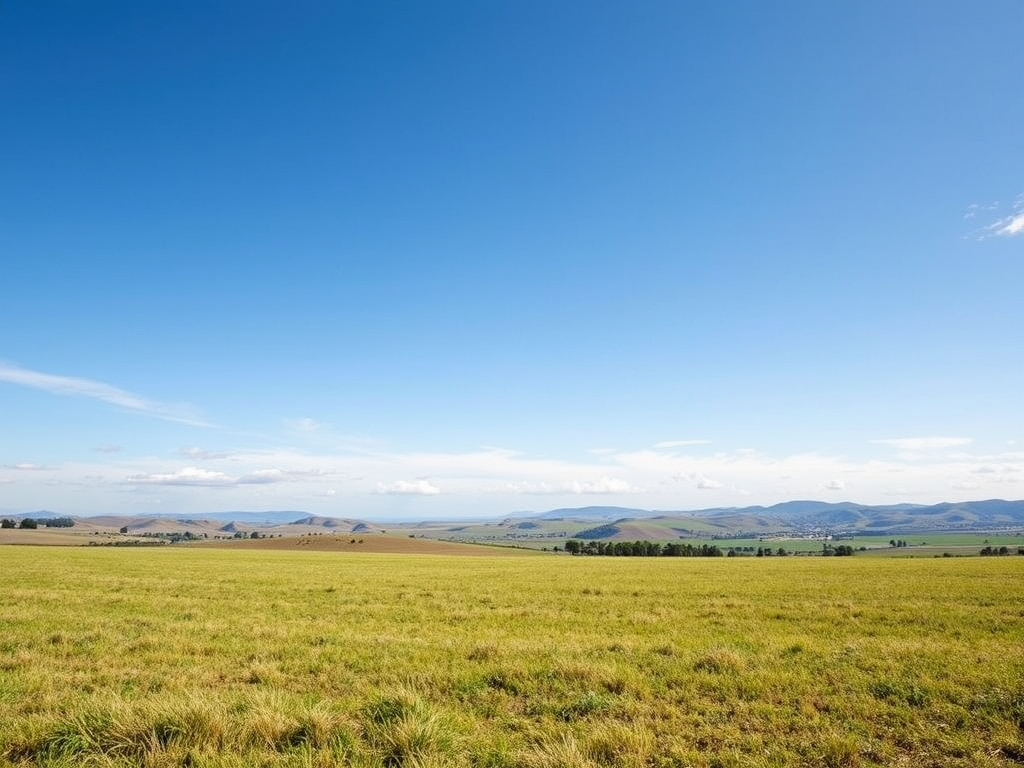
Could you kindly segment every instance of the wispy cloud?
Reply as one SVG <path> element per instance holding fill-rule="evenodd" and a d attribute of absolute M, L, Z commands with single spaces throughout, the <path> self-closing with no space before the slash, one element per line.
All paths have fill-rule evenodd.
<path fill-rule="evenodd" d="M 1024 193 L 1017 196 L 1008 215 L 1002 217 L 978 230 L 974 234 L 979 239 L 986 239 L 990 237 L 1011 237 L 1024 234 Z M 969 220 L 973 219 L 979 211 L 986 211 L 998 209 L 998 204 L 986 205 L 977 205 L 969 206 L 965 219 Z"/>
<path fill-rule="evenodd" d="M 211 425 L 196 415 L 192 408 L 182 405 L 174 405 L 157 402 L 106 383 L 89 379 L 52 374 L 32 370 L 0 361 L 0 382 L 7 382 L 64 396 L 76 396 L 99 400 L 126 410 L 145 414 L 165 420 L 197 426 L 207 427 Z"/>
<path fill-rule="evenodd" d="M 98 453 L 111 454 L 118 453 L 122 450 L 121 446 L 114 444 L 102 444 L 94 447 L 93 450 Z"/>
<path fill-rule="evenodd" d="M 314 478 L 329 476 L 334 473 L 322 470 L 285 470 L 277 468 L 258 469 L 243 475 L 232 475 L 224 472 L 194 467 L 187 467 L 174 472 L 164 473 L 150 473 L 131 475 L 124 482 L 129 485 L 157 485 L 207 487 L 234 487 L 252 485 L 264 485 L 294 481 L 308 480 Z"/>
<path fill-rule="evenodd" d="M 581 482 L 576 481 L 566 484 L 565 491 L 575 494 L 613 494 L 632 493 L 637 491 L 628 481 L 613 477 L 603 476 L 595 481 Z"/>
<path fill-rule="evenodd" d="M 207 461 L 218 460 L 227 458 L 227 454 L 207 451 L 198 447 L 187 447 L 179 449 L 179 454 L 190 459 Z"/>
<path fill-rule="evenodd" d="M 23 462 L 21 463 L 16 463 L 12 465 L 5 465 L 7 468 L 22 471 L 40 471 L 48 469 L 46 466 L 32 463 Z"/>
<path fill-rule="evenodd" d="M 968 206 L 962 218 L 966 221 L 975 220 L 979 212 L 998 210 L 999 206 L 999 202 L 993 202 L 989 203 L 973 203 Z"/>
<path fill-rule="evenodd" d="M 209 509 L 211 492 L 220 505 L 238 509 L 264 504 L 309 505 L 310 511 L 387 517 L 401 507 L 407 515 L 411 499 L 443 498 L 445 514 L 461 518 L 488 509 L 511 511 L 524 508 L 523 498 L 544 498 L 549 507 L 578 505 L 581 499 L 598 498 L 648 509 L 693 509 L 709 506 L 708 499 L 727 506 L 852 494 L 858 502 L 875 503 L 897 497 L 922 503 L 966 497 L 1019 497 L 1018 487 L 1024 487 L 1024 451 L 970 451 L 969 437 L 929 437 L 889 438 L 876 447 L 884 455 L 861 459 L 817 453 L 778 455 L 739 449 L 711 453 L 647 449 L 574 461 L 536 456 L 508 449 L 482 449 L 466 452 L 414 452 L 388 451 L 319 453 L 289 448 L 232 449 L 228 458 L 206 461 L 174 460 L 159 456 L 112 458 L 82 463 L 65 461 L 42 472 L 0 467 L 0 476 L 17 482 L 4 485 L 4 503 L 31 508 L 42 493 L 53 494 L 59 485 L 66 490 L 64 505 L 70 510 L 92 511 L 162 503 L 182 512 Z M 92 495 L 87 498 L 77 490 L 87 478 Z"/>
<path fill-rule="evenodd" d="M 891 438 L 871 440 L 873 444 L 887 445 L 901 450 L 912 451 L 935 450 L 967 445 L 973 442 L 973 438 L 959 437 L 934 437 Z"/>
<path fill-rule="evenodd" d="M 719 481 L 709 477 L 703 476 L 698 476 L 696 484 L 696 488 L 700 490 L 716 490 L 722 488 L 722 483 Z"/>
<path fill-rule="evenodd" d="M 325 426 L 322 423 L 308 417 L 289 419 L 284 420 L 285 427 L 291 430 L 308 433 L 319 431 Z"/>
<path fill-rule="evenodd" d="M 239 478 L 231 476 L 221 472 L 192 467 L 188 467 L 172 473 L 158 473 L 140 474 L 129 476 L 126 480 L 127 484 L 207 487 L 229 487 L 238 484 Z"/>
<path fill-rule="evenodd" d="M 506 494 L 548 496 L 626 494 L 634 494 L 643 490 L 625 480 L 608 476 L 602 476 L 594 480 L 540 481 L 523 480 L 506 482 L 486 489 L 487 494 Z"/>
<path fill-rule="evenodd" d="M 414 495 L 429 496 L 441 494 L 441 489 L 427 480 L 422 480 L 407 481 L 401 480 L 388 484 L 382 483 L 378 483 L 377 488 L 377 493 L 391 495 Z"/>
<path fill-rule="evenodd" d="M 711 440 L 697 439 L 687 439 L 685 440 L 669 440 L 658 442 L 653 446 L 657 449 L 670 449 L 709 444 Z"/>

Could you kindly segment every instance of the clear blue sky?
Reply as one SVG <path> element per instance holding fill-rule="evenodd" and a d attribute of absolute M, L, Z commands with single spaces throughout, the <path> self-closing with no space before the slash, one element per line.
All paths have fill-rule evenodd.
<path fill-rule="evenodd" d="M 794 498 L 887 502 L 1024 496 L 1024 97 L 1024 6 L 1019 2 L 436 2 L 91 2 L 7 0 L 0 10 L 0 511 L 177 512 L 286 508 L 377 519 L 486 515 L 597 503 L 664 509 L 763 504 Z"/>

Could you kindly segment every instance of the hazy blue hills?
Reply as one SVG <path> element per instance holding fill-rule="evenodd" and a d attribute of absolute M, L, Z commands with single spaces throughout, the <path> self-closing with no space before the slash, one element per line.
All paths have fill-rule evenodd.
<path fill-rule="evenodd" d="M 539 513 L 525 513 L 523 514 L 545 520 L 574 519 L 610 519 L 628 517 L 643 517 L 656 515 L 661 513 L 648 510 L 610 506 L 589 506 L 577 508 L 561 508 Z"/>
<path fill-rule="evenodd" d="M 588 520 L 595 524 L 576 535 L 588 538 L 604 538 L 616 527 L 621 530 L 624 523 L 647 521 L 676 521 L 674 529 L 686 532 L 741 531 L 805 531 L 814 529 L 860 531 L 870 530 L 887 531 L 961 530 L 1024 526 L 1024 501 L 989 500 L 921 505 L 903 503 L 891 505 L 867 505 L 850 502 L 828 502 L 809 500 L 795 500 L 770 506 L 755 506 L 736 508 L 712 508 L 689 511 L 668 511 L 642 510 L 620 507 L 588 507 L 577 509 L 558 509 L 536 515 L 533 519 L 556 520 Z"/>
<path fill-rule="evenodd" d="M 426 537 L 491 540 L 553 539 L 569 537 L 604 539 L 643 539 L 708 538 L 771 534 L 846 533 L 895 533 L 1024 529 L 1024 502 L 995 499 L 927 505 L 907 504 L 877 505 L 809 500 L 795 500 L 769 506 L 731 507 L 681 511 L 651 510 L 613 506 L 592 506 L 520 513 L 500 519 L 480 517 L 474 520 L 425 521 L 387 524 L 388 531 Z M 353 518 L 318 515 L 296 510 L 252 512 L 232 511 L 187 515 L 102 515 L 73 518 L 83 524 L 143 531 L 193 530 L 219 534 L 273 529 L 287 535 L 316 530 L 344 532 L 367 532 L 384 530 L 380 524 Z M 12 517 L 52 518 L 62 516 L 57 512 L 41 511 Z"/>

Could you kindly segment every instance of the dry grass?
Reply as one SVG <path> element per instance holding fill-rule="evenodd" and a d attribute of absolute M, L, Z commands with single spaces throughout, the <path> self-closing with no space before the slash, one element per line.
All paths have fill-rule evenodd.
<path fill-rule="evenodd" d="M 718 560 L 462 557 L 197 548 L 123 549 L 85 548 L 0 549 L 0 766 L 241 766 L 554 768 L 596 766 L 647 768 L 734 766 L 1010 766 L 1024 755 L 1024 558 L 895 560 L 849 558 L 723 559 Z"/>
<path fill-rule="evenodd" d="M 326 532 L 273 538 L 234 540 L 214 540 L 195 543 L 188 546 L 286 551 L 313 551 L 400 554 L 437 554 L 461 556 L 540 556 L 537 551 L 506 546 L 492 546 L 443 541 L 399 535 L 370 533 L 339 533 Z"/>

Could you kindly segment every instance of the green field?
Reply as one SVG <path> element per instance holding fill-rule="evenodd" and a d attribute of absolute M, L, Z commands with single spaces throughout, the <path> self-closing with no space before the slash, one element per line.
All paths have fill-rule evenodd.
<path fill-rule="evenodd" d="M 189 549 L 7 548 L 0 549 L 0 765 L 101 766 L 456 766 L 541 768 L 603 766 L 1010 766 L 1024 762 L 1024 558 L 889 559 L 867 558 L 510 558 Z"/>
<path fill-rule="evenodd" d="M 858 549 L 862 546 L 876 554 L 889 554 L 895 556 L 941 556 L 945 550 L 952 555 L 976 555 L 985 546 L 1009 546 L 1015 554 L 1018 547 L 1024 547 L 1024 535 L 1020 532 L 913 532 L 907 533 L 844 536 L 831 542 L 835 544 L 848 544 Z M 781 547 L 790 553 L 820 553 L 824 539 L 778 536 L 721 537 L 722 531 L 709 531 L 709 535 L 700 538 L 681 535 L 659 519 L 642 520 L 642 526 L 632 525 L 631 536 L 609 537 L 628 540 L 645 539 L 662 543 L 679 542 L 697 545 L 712 543 L 723 550 L 765 547 L 775 551 Z M 563 548 L 568 539 L 574 538 L 571 531 L 566 535 L 553 535 L 555 525 L 560 525 L 563 534 L 567 526 L 562 521 L 545 521 L 519 538 L 512 538 L 507 534 L 496 535 L 492 526 L 489 536 L 484 526 L 463 526 L 458 531 L 436 530 L 414 534 L 433 538 L 484 543 L 496 543 L 523 548 L 542 549 Z M 889 540 L 905 540 L 909 546 L 897 550 L 889 546 Z M 711 538 L 711 533 L 719 534 L 719 538 Z M 574 528 L 587 527 L 577 523 Z M 692 524 L 692 530 L 700 527 Z"/>

